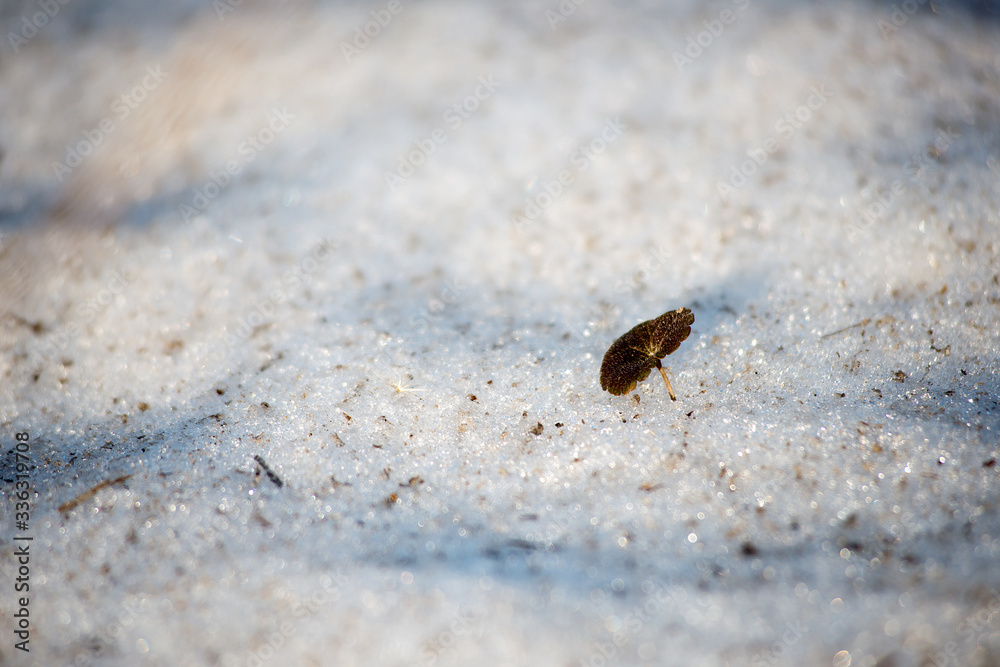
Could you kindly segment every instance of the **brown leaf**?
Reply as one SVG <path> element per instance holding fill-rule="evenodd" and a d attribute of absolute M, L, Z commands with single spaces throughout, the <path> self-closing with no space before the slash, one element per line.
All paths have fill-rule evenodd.
<path fill-rule="evenodd" d="M 676 400 L 660 362 L 663 357 L 676 351 L 682 342 L 689 336 L 694 319 L 692 311 L 686 308 L 681 308 L 641 323 L 621 336 L 613 343 L 604 356 L 600 373 L 601 387 L 614 395 L 626 394 L 647 377 L 653 368 L 659 368 L 672 398 Z"/>

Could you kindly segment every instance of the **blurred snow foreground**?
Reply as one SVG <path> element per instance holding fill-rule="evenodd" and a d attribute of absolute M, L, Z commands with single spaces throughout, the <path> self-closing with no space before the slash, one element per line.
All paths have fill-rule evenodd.
<path fill-rule="evenodd" d="M 997 476 L 1000 370 L 1000 28 L 995 3 L 727 3 L 481 2 L 265 3 L 16 2 L 0 8 L 0 341 L 1 659 L 2 664 L 199 665 L 1000 665 L 1000 496 Z M 676 404 L 654 376 L 620 398 L 601 391 L 597 374 L 607 346 L 636 323 L 684 306 L 696 313 L 692 335 L 669 360 Z"/>

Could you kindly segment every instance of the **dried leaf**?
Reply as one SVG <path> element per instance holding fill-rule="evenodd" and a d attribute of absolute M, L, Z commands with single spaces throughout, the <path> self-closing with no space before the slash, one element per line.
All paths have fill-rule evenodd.
<path fill-rule="evenodd" d="M 695 318 L 692 311 L 686 308 L 681 308 L 641 323 L 617 339 L 606 352 L 602 363 L 600 376 L 602 388 L 614 395 L 626 394 L 635 388 L 637 384 L 645 379 L 653 368 L 659 369 L 672 400 L 677 400 L 660 361 L 663 357 L 674 352 L 689 335 Z"/>

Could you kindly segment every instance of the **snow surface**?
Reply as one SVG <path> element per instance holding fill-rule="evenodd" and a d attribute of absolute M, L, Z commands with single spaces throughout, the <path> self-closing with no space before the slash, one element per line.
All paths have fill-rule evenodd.
<path fill-rule="evenodd" d="M 1 524 L 0 662 L 4 664 L 215 665 L 1000 665 L 1000 437 L 1000 27 L 996 3 L 618 2 L 225 3 L 69 2 L 25 44 L 9 40 L 41 4 L 22 0 L 0 5 L 0 315 Z M 636 323 L 684 305 L 697 316 L 691 337 L 666 360 L 679 401 L 672 403 L 656 373 L 623 398 L 600 391 L 598 369 L 609 343 Z M 14 534 L 31 534 L 30 654 L 15 650 Z M 30 433 L 31 524 L 27 533 L 14 530 L 15 433 Z M 391 186 L 385 176 L 422 143 L 434 151 Z M 386 22 L 358 53 L 343 52 L 376 12 Z M 91 137 L 100 144 L 71 169 L 54 168 Z"/>

